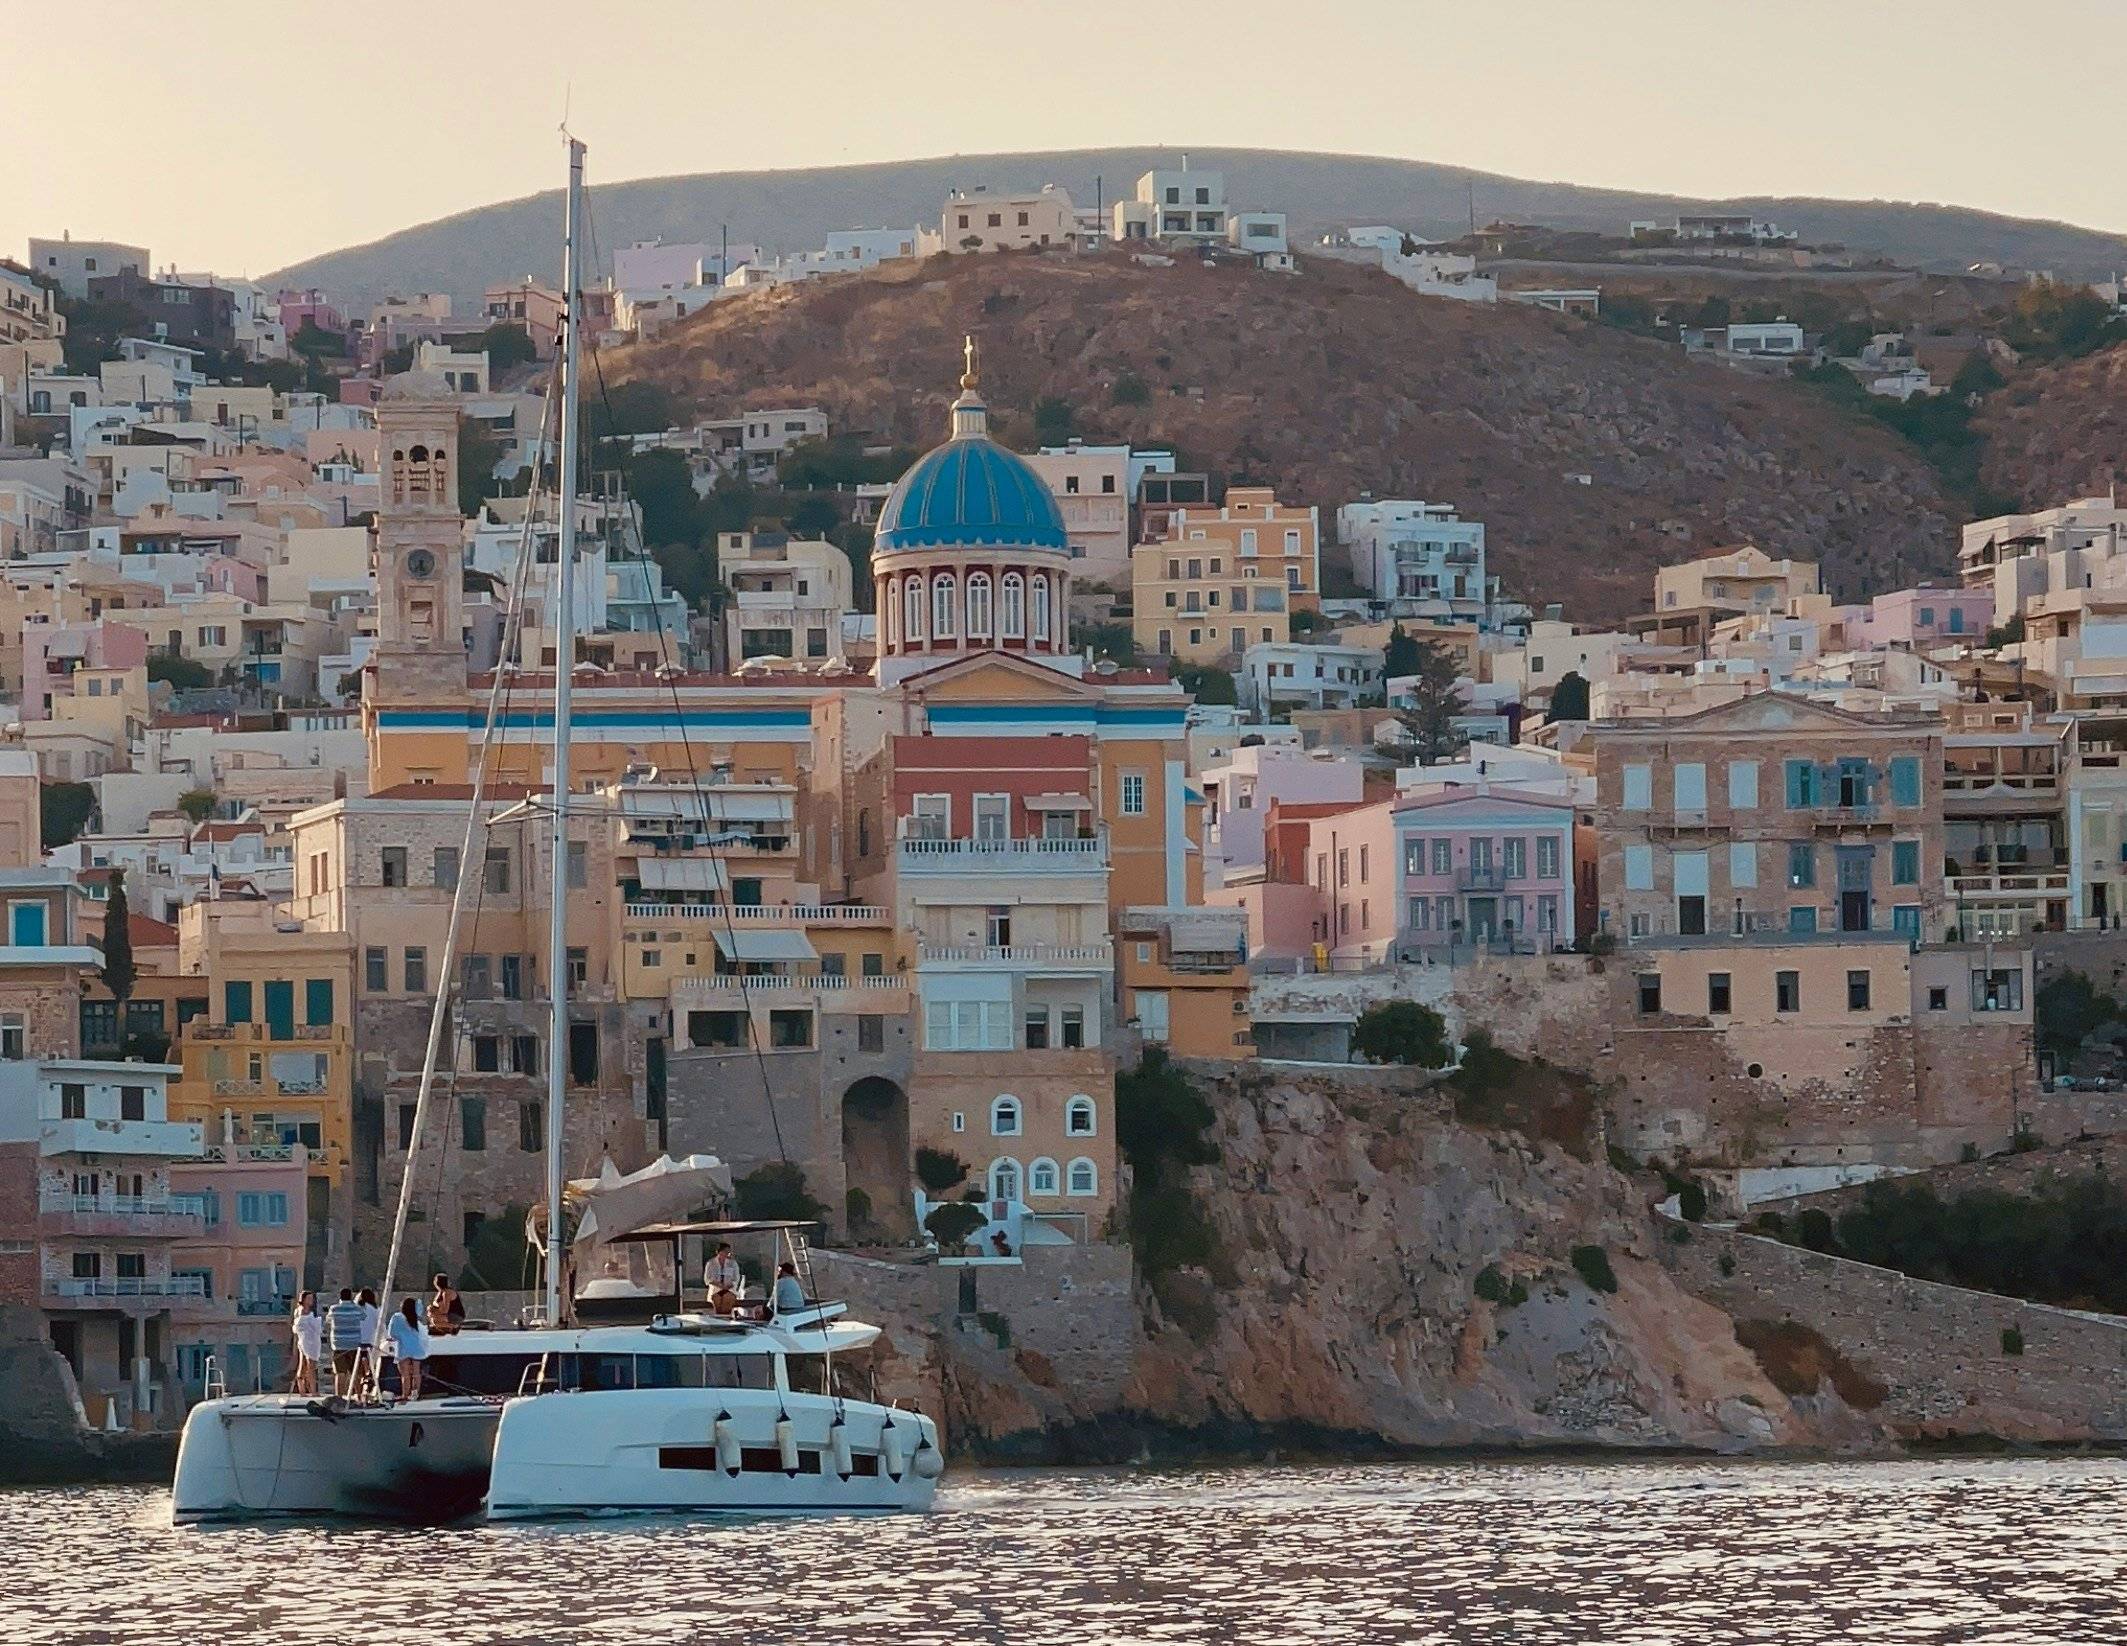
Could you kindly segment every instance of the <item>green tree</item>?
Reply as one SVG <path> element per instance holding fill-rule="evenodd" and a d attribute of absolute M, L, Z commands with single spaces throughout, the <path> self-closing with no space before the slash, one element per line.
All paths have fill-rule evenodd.
<path fill-rule="evenodd" d="M 519 322 L 499 322 L 490 326 L 473 341 L 473 347 L 486 352 L 491 371 L 498 372 L 536 360 L 537 352 L 526 328 Z"/>
<path fill-rule="evenodd" d="M 1358 1017 L 1351 1034 L 1352 1048 L 1371 1063 L 1398 1064 L 1432 1069 L 1441 1068 L 1453 1060 L 1453 1050 L 1447 1038 L 1442 1014 L 1415 1000 L 1395 999 L 1372 1004 Z"/>
<path fill-rule="evenodd" d="M 1296 639 L 1306 635 L 1310 635 L 1327 626 L 1326 620 L 1321 612 L 1313 608 L 1300 608 L 1291 613 L 1289 624 L 1290 633 Z"/>
<path fill-rule="evenodd" d="M 1148 1275 L 1162 1275 L 1182 1266 L 1203 1264 L 1215 1254 L 1216 1240 L 1192 1194 L 1187 1176 L 1190 1167 L 1216 1163 L 1219 1151 L 1207 1135 L 1215 1115 L 1186 1075 L 1172 1064 L 1162 1047 L 1147 1047 L 1136 1069 L 1118 1071 L 1115 1081 L 1117 1144 L 1132 1173 L 1127 1222 L 1140 1264 Z"/>
<path fill-rule="evenodd" d="M 1591 1290 L 1606 1293 L 1615 1293 L 1618 1289 L 1618 1283 L 1607 1253 L 1601 1245 L 1585 1244 L 1575 1246 L 1570 1253 L 1571 1262 L 1576 1271 Z"/>
<path fill-rule="evenodd" d="M 1036 437 L 1039 443 L 1045 445 L 1061 445 L 1067 442 L 1073 432 L 1075 416 L 1073 408 L 1069 402 L 1059 397 L 1046 396 L 1037 400 L 1033 414 Z"/>
<path fill-rule="evenodd" d="M 1151 397 L 1149 389 L 1143 379 L 1134 372 L 1125 371 L 1116 378 L 1111 390 L 1111 401 L 1119 405 L 1140 406 L 1148 403 Z"/>
<path fill-rule="evenodd" d="M 1384 650 L 1384 671 L 1386 679 L 1394 679 L 1417 672 L 1422 659 L 1418 640 L 1406 631 L 1399 622 L 1393 625 Z"/>
<path fill-rule="evenodd" d="M 310 360 L 343 359 L 349 354 L 344 334 L 320 328 L 313 319 L 306 319 L 289 340 L 289 347 L 296 353 Z"/>
<path fill-rule="evenodd" d="M 513 1203 L 497 1216 L 482 1219 L 466 1245 L 466 1258 L 457 1281 L 460 1291 L 521 1290 L 531 1283 L 537 1268 L 537 1259 L 526 1232 L 528 1207 Z"/>
<path fill-rule="evenodd" d="M 123 865 L 114 868 L 108 890 L 103 929 L 101 977 L 112 998 L 121 1003 L 129 999 L 135 986 L 136 970 L 129 928 L 129 908 Z"/>
<path fill-rule="evenodd" d="M 415 345 L 410 342 L 384 352 L 380 360 L 380 367 L 383 375 L 396 375 L 412 370 L 415 354 Z"/>
<path fill-rule="evenodd" d="M 739 1217 L 749 1219 L 818 1222 L 826 1209 L 810 1195 L 802 1169 L 787 1160 L 762 1165 L 734 1183 L 735 1206 Z"/>
<path fill-rule="evenodd" d="M 204 822 L 211 816 L 217 805 L 217 797 L 212 789 L 201 787 L 188 790 L 178 796 L 176 803 L 177 808 L 189 821 L 196 825 Z"/>
<path fill-rule="evenodd" d="M 64 781 L 48 781 L 40 784 L 40 836 L 43 848 L 48 851 L 71 843 L 85 831 L 94 815 L 96 803 L 95 790 L 90 784 Z"/>
<path fill-rule="evenodd" d="M 840 512 L 831 496 L 814 492 L 802 496 L 792 508 L 788 518 L 789 528 L 793 535 L 808 538 L 825 538 L 841 521 Z"/>
<path fill-rule="evenodd" d="M 213 674 L 205 665 L 184 656 L 156 654 L 150 657 L 146 665 L 146 677 L 152 683 L 166 683 L 179 690 L 192 690 L 210 687 L 214 682 Z"/>
<path fill-rule="evenodd" d="M 1452 653 L 1430 641 L 1420 640 L 1418 666 L 1410 672 L 1410 684 L 1398 717 L 1410 739 L 1419 764 L 1434 764 L 1454 753 L 1460 741 L 1450 722 L 1464 710 L 1458 684 L 1458 668 Z"/>
<path fill-rule="evenodd" d="M 988 1221 L 986 1214 L 977 1206 L 964 1202 L 946 1202 L 935 1207 L 925 1219 L 925 1228 L 934 1237 L 942 1254 L 958 1254 L 971 1236 Z"/>
<path fill-rule="evenodd" d="M 2034 1003 L 2034 1021 L 2038 1048 L 2062 1056 L 2073 1055 L 2087 1037 L 2107 1024 L 2126 1015 L 2116 999 L 2098 990 L 2086 974 L 2069 970 L 2050 979 L 2038 988 Z"/>
<path fill-rule="evenodd" d="M 657 383 L 639 380 L 609 385 L 583 407 L 583 431 L 587 441 L 594 444 L 620 436 L 658 432 L 674 427 L 678 418 L 677 402 L 670 391 Z"/>
<path fill-rule="evenodd" d="M 914 1155 L 915 1174 L 922 1187 L 932 1194 L 942 1193 L 965 1181 L 968 1174 L 967 1164 L 954 1153 L 927 1145 L 917 1146 Z"/>
<path fill-rule="evenodd" d="M 1133 634 L 1128 623 L 1075 624 L 1070 634 L 1073 646 L 1082 651 L 1090 651 L 1095 660 L 1107 659 L 1126 667 L 1134 663 L 1136 654 Z"/>
<path fill-rule="evenodd" d="M 1231 672 L 1215 666 L 1183 666 L 1176 673 L 1177 682 L 1201 704 L 1214 705 L 1236 705 L 1238 701 L 1237 685 Z"/>
<path fill-rule="evenodd" d="M 1589 683 L 1576 671 L 1568 671 L 1555 682 L 1549 701 L 1548 718 L 1554 722 L 1585 722 L 1589 716 L 1590 698 Z"/>
<path fill-rule="evenodd" d="M 493 470 L 504 454 L 502 445 L 488 425 L 476 418 L 461 418 L 457 441 L 456 471 L 462 512 L 468 517 L 477 515 L 484 500 L 499 493 L 502 486 Z"/>

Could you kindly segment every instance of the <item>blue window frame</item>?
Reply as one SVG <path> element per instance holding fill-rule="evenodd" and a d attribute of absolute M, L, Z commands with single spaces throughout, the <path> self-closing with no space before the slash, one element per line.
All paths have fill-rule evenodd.
<path fill-rule="evenodd" d="M 44 947 L 47 941 L 48 906 L 41 901 L 14 903 L 10 911 L 10 944 L 20 947 Z"/>
<path fill-rule="evenodd" d="M 1921 800 L 1920 761 L 1916 756 L 1900 756 L 1890 761 L 1890 779 L 1893 804 L 1900 806 L 1917 806 Z"/>
<path fill-rule="evenodd" d="M 1789 910 L 1789 933 L 1801 935 L 1812 934 L 1818 931 L 1818 908 L 1812 904 L 1804 906 L 1791 906 Z"/>
<path fill-rule="evenodd" d="M 1815 763 L 1807 760 L 1787 760 L 1784 767 L 1787 805 L 1791 808 L 1806 808 L 1818 805 L 1820 796 L 1819 769 Z"/>
<path fill-rule="evenodd" d="M 1894 841 L 1892 853 L 1892 879 L 1894 884 L 1904 886 L 1917 885 L 1919 881 L 1920 845 L 1918 841 Z"/>

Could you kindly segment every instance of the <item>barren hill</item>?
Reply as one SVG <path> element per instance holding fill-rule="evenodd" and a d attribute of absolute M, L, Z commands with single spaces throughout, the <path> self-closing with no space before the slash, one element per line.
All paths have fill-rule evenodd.
<path fill-rule="evenodd" d="M 1112 252 L 1098 257 L 1020 255 L 947 258 L 732 297 L 658 338 L 605 360 L 607 379 L 651 379 L 706 414 L 797 402 L 822 404 L 838 425 L 917 446 L 942 438 L 965 330 L 982 338 L 985 392 L 1007 443 L 1031 448 L 1034 405 L 1047 396 L 1069 403 L 1081 434 L 1176 445 L 1184 462 L 1228 479 L 1275 483 L 1284 498 L 1333 507 L 1364 492 L 1450 502 L 1487 523 L 1496 567 L 1514 596 L 1565 603 L 1577 619 L 1614 618 L 1645 606 L 1655 565 L 1742 540 L 1824 561 L 1829 585 L 1850 595 L 1946 568 L 1953 558 L 1952 516 L 1932 472 L 1889 432 L 1798 387 L 1688 360 L 1673 347 L 1512 304 L 1493 308 L 1416 295 L 1377 271 L 1310 258 L 1296 277 L 1193 262 L 1151 268 Z M 1133 377 L 1149 391 L 1138 404 L 1115 390 Z"/>
<path fill-rule="evenodd" d="M 1618 233 L 1630 220 L 1704 211 L 1740 212 L 1774 220 L 1816 243 L 1841 243 L 1861 254 L 1937 270 L 1956 270 L 1981 260 L 2095 279 L 2127 263 L 2127 235 L 1944 205 L 1793 197 L 1706 200 L 1473 173 L 1462 167 L 1381 157 L 1190 146 L 1190 165 L 1225 171 L 1230 199 L 1244 208 L 1286 209 L 1299 244 L 1336 224 L 1387 222 L 1438 238 L 1463 233 L 1471 217 Z M 1012 188 L 1057 181 L 1085 205 L 1128 193 L 1141 171 L 1179 163 L 1179 149 L 1121 148 L 939 157 L 874 164 L 773 171 L 706 173 L 598 184 L 592 190 L 593 253 L 645 237 L 714 241 L 725 224 L 734 243 L 757 240 L 778 252 L 819 245 L 827 232 L 859 225 L 933 224 L 950 187 Z M 484 286 L 532 273 L 555 277 L 562 214 L 558 191 L 474 208 L 361 245 L 324 253 L 264 278 L 281 286 L 322 287 L 358 309 L 393 290 L 451 292 L 475 312 Z"/>
<path fill-rule="evenodd" d="M 2006 387 L 1989 396 L 1974 426 L 1985 442 L 1981 478 L 1990 488 L 2021 499 L 2026 507 L 2041 508 L 2127 484 L 2127 345 L 2118 345 L 2082 358 L 2017 371 Z"/>

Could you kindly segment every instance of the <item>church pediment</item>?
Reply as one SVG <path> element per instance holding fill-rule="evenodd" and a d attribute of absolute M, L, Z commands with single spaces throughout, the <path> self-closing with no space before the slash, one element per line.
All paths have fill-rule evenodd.
<path fill-rule="evenodd" d="M 905 688 L 933 702 L 1001 701 L 1089 703 L 1100 695 L 1084 681 L 1046 666 L 999 653 L 988 653 L 947 663 L 903 682 Z"/>

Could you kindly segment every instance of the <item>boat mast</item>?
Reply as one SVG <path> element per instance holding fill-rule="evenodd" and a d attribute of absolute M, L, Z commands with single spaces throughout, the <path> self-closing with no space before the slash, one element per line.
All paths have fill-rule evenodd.
<path fill-rule="evenodd" d="M 573 595 L 579 446 L 581 277 L 580 252 L 584 143 L 567 138 L 568 166 L 564 243 L 559 502 L 554 604 L 554 694 L 552 776 L 552 835 L 548 969 L 552 1010 L 548 1051 L 545 1315 L 550 1326 L 562 1321 L 563 1108 L 569 1046 L 567 934 L 570 761 L 574 635 Z"/>

